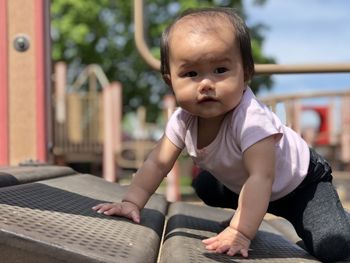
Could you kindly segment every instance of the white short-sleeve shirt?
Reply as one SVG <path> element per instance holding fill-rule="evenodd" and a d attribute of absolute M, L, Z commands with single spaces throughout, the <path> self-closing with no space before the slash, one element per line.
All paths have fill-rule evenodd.
<path fill-rule="evenodd" d="M 191 114 L 180 108 L 175 111 L 167 124 L 165 133 L 167 137 L 173 144 L 182 149 L 185 148 L 192 159 L 199 167 L 209 172 L 213 175 L 227 187 L 238 195 L 242 187 L 248 176 L 242 160 L 243 152 L 248 148 L 257 142 L 271 135 L 276 135 L 276 149 L 275 154 L 276 158 L 275 173 L 275 178 L 272 189 L 271 201 L 276 200 L 286 195 L 295 189 L 302 181 L 306 175 L 308 170 L 310 154 L 307 143 L 296 133 L 291 129 L 282 124 L 278 117 L 265 105 L 259 102 L 248 86 L 239 105 L 233 110 L 226 115 L 219 131 L 215 139 L 207 146 L 201 149 L 197 149 L 197 126 L 198 118 Z"/>

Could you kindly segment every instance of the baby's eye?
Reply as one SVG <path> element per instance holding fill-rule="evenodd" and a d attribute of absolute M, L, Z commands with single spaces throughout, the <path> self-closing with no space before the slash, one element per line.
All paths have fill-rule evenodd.
<path fill-rule="evenodd" d="M 227 70 L 228 72 L 228 69 L 224 67 L 220 67 L 216 69 L 215 68 L 214 73 L 221 74 L 226 72 Z"/>
<path fill-rule="evenodd" d="M 185 72 L 187 73 L 183 74 L 183 77 L 196 77 L 198 75 L 197 72 L 193 71 L 188 71 L 190 72 Z"/>

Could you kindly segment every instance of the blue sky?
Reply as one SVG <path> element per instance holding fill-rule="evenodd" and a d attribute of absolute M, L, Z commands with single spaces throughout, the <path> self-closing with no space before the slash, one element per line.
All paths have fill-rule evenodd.
<path fill-rule="evenodd" d="M 264 33 L 265 39 L 265 43 L 263 47 L 264 53 L 274 57 L 279 64 L 322 63 L 350 63 L 350 1 L 346 0 L 269 0 L 262 6 L 256 6 L 252 5 L 253 0 L 244 0 L 245 7 L 248 17 L 247 24 L 254 24 L 259 22 L 264 24 L 269 28 Z M 309 91 L 350 89 L 350 73 L 339 73 L 337 74 L 306 74 L 274 75 L 275 84 L 272 90 L 268 92 L 264 91 L 259 93 L 260 96 L 266 96 L 272 93 L 276 94 Z"/>

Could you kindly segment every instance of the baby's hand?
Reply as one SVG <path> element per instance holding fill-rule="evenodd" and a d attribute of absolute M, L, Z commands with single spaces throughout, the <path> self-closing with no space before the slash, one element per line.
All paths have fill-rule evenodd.
<path fill-rule="evenodd" d="M 128 218 L 132 220 L 136 223 L 140 223 L 140 211 L 138 207 L 134 204 L 130 202 L 126 201 L 124 201 L 120 203 L 105 203 L 99 204 L 91 208 L 98 213 L 102 213 L 106 215 L 115 215 L 122 216 Z"/>
<path fill-rule="evenodd" d="M 251 241 L 245 236 L 241 233 L 235 229 L 229 226 L 219 234 L 213 237 L 201 241 L 206 245 L 206 249 L 218 253 L 226 253 L 230 256 L 233 256 L 239 253 L 244 257 L 248 257 L 248 251 Z"/>

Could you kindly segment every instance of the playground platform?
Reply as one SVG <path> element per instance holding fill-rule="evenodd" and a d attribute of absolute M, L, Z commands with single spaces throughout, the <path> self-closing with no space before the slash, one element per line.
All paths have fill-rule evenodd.
<path fill-rule="evenodd" d="M 267 215 L 264 220 L 256 237 L 252 242 L 249 259 L 245 259 L 239 256 L 231 257 L 221 254 L 209 253 L 202 244 L 200 240 L 214 235 L 222 230 L 220 222 L 230 217 L 232 212 L 199 204 L 180 202 L 168 203 L 162 195 L 157 194 L 153 195 L 141 213 L 141 224 L 135 224 L 124 218 L 107 216 L 93 212 L 91 207 L 101 202 L 121 200 L 127 187 L 111 183 L 90 174 L 80 174 L 68 167 L 48 166 L 22 166 L 24 167 L 0 168 L 0 240 L 1 262 L 51 263 L 66 262 L 83 263 L 112 262 L 153 262 L 168 263 L 199 262 L 308 262 L 318 262 L 297 244 L 299 240 L 290 224 L 283 219 Z"/>

